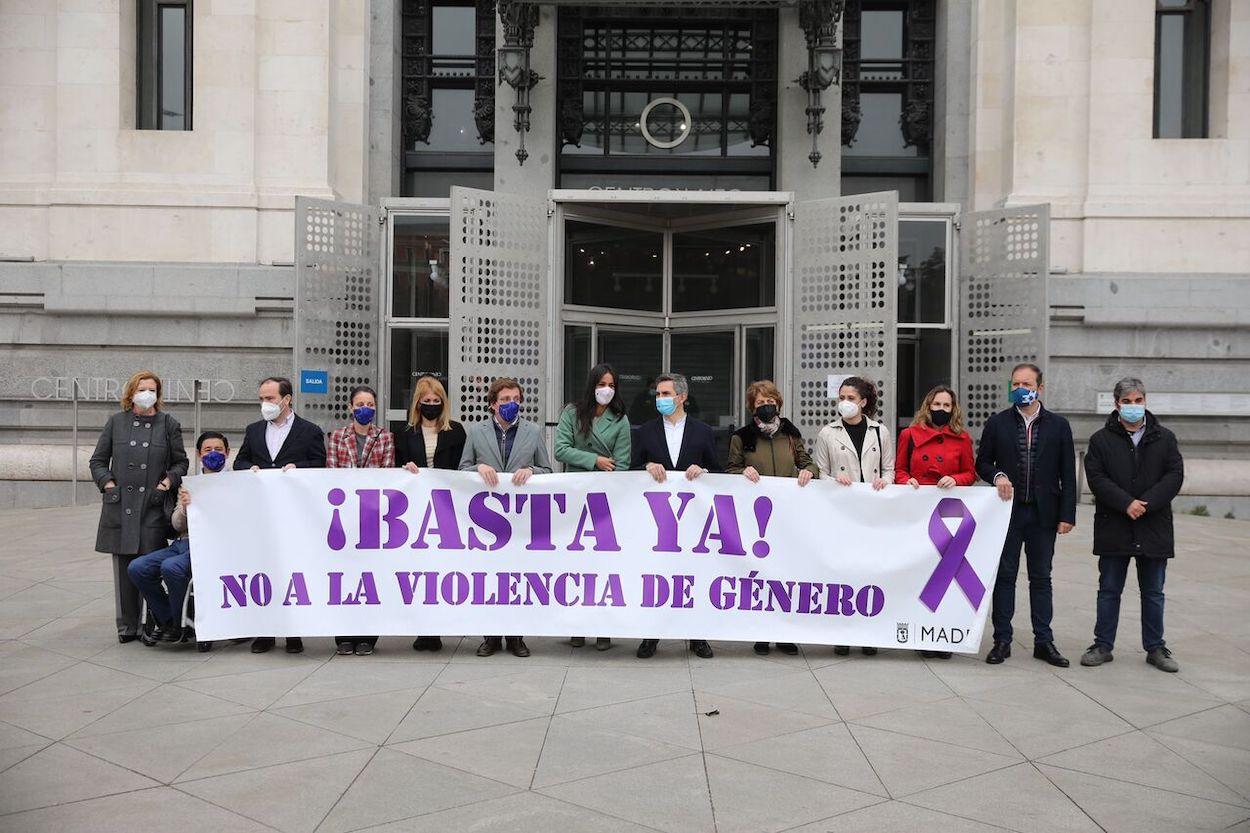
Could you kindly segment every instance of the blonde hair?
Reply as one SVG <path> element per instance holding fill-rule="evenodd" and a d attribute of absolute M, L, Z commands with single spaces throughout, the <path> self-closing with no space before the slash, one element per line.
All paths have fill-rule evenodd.
<path fill-rule="evenodd" d="M 420 426 L 421 420 L 419 405 L 422 398 L 431 394 L 436 396 L 443 402 L 443 410 L 438 420 L 438 431 L 446 431 L 450 429 L 450 405 L 445 388 L 439 380 L 430 374 L 419 377 L 415 385 L 409 412 L 408 425 L 414 428 Z"/>
<path fill-rule="evenodd" d="M 134 408 L 133 398 L 137 390 L 139 383 L 146 379 L 154 380 L 156 387 L 157 399 L 153 409 L 160 411 L 163 405 L 162 395 L 163 385 L 160 377 L 150 370 L 140 370 L 132 375 L 124 386 L 120 402 L 123 411 L 130 411 Z"/>
<path fill-rule="evenodd" d="M 941 393 L 946 393 L 951 397 L 952 403 L 951 419 L 947 426 L 955 434 L 962 434 L 966 430 L 963 421 L 963 414 L 955 393 L 950 387 L 939 385 L 930 390 L 924 398 L 911 423 L 912 427 L 921 426 L 934 427 L 930 417 L 931 406 L 937 395 Z"/>
<path fill-rule="evenodd" d="M 746 408 L 748 415 L 753 414 L 755 400 L 760 397 L 769 397 L 775 399 L 779 410 L 783 403 L 783 399 L 779 390 L 772 380 L 760 380 L 750 384 L 746 390 L 745 399 Z"/>

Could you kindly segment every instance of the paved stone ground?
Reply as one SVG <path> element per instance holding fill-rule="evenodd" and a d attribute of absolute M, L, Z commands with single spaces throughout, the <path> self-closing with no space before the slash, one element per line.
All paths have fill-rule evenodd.
<path fill-rule="evenodd" d="M 1102 668 L 1056 670 L 1030 658 L 1024 580 L 1018 616 L 1026 638 L 1005 666 L 989 667 L 976 656 L 929 662 L 902 651 L 838 659 L 828 647 L 810 648 L 797 657 L 756 658 L 746 644 L 719 643 L 713 661 L 697 660 L 670 641 L 651 662 L 636 661 L 632 642 L 602 654 L 553 639 L 530 639 L 534 657 L 477 659 L 475 638 L 451 639 L 441 655 L 415 654 L 408 639 L 386 638 L 373 658 L 335 657 L 329 639 L 310 640 L 307 654 L 252 656 L 246 643 L 218 645 L 213 652 L 115 643 L 108 558 L 91 552 L 96 510 L 0 512 L 0 831 L 354 831 L 775 831 L 1162 831 L 1250 829 L 1250 526 L 1244 522 L 1181 517 L 1176 528 L 1183 552 L 1169 571 L 1167 633 L 1183 671 L 1169 676 L 1147 666 L 1139 646 L 1136 590 L 1130 578 L 1116 662 Z M 1096 571 L 1088 550 L 1091 518 L 1084 508 L 1078 531 L 1063 541 L 1055 570 L 1058 645 L 1075 661 L 1091 639 Z"/>

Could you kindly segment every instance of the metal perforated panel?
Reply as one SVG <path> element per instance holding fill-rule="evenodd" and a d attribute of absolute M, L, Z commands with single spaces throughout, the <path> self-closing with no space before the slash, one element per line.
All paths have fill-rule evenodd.
<path fill-rule="evenodd" d="M 960 229 L 959 331 L 960 383 L 966 422 L 977 433 L 989 416 L 1005 407 L 1010 368 L 1021 362 L 1035 362 L 1044 368 L 1047 355 L 1049 205 L 1039 205 L 964 214 Z"/>
<path fill-rule="evenodd" d="M 791 304 L 794 359 L 793 394 L 797 399 L 796 423 L 810 444 L 822 427 L 835 418 L 835 401 L 828 396 L 829 378 L 858 375 L 874 381 L 882 398 L 880 417 L 893 427 L 896 365 L 897 247 L 897 193 L 887 192 L 796 203 L 793 231 L 793 296 Z"/>
<path fill-rule="evenodd" d="M 378 388 L 379 325 L 381 218 L 379 209 L 355 204 L 296 197 L 296 275 L 294 329 L 294 364 L 291 378 L 295 386 L 298 413 L 329 430 L 348 418 L 348 394 L 355 385 L 366 384 Z M 301 376 L 304 371 L 323 371 L 329 374 L 326 393 L 301 392 Z"/>
<path fill-rule="evenodd" d="M 455 390 L 448 390 L 453 401 L 458 401 L 460 419 L 477 420 L 487 416 L 487 390 L 494 377 L 507 376 L 518 379 L 524 390 L 523 414 L 530 419 L 543 422 L 542 406 L 545 399 L 548 327 L 547 301 L 548 281 L 548 220 L 545 200 L 519 195 L 456 187 L 451 189 L 450 381 Z"/>

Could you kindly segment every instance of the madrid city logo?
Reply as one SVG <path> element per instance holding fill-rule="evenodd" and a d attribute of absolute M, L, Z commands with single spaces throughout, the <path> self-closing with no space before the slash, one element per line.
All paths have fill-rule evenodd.
<path fill-rule="evenodd" d="M 909 623 L 903 622 L 898 622 L 896 625 L 896 639 L 899 644 L 904 644 L 908 642 L 909 636 Z"/>

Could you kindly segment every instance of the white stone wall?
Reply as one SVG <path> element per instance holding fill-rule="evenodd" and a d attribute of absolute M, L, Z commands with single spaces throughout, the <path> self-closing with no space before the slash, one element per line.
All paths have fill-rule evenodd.
<path fill-rule="evenodd" d="M 135 0 L 8 0 L 0 3 L 0 257 L 62 260 L 276 263 L 293 261 L 293 199 L 296 194 L 361 201 L 365 188 L 368 67 L 368 0 L 198 0 L 194 7 L 193 131 L 135 130 Z"/>
<path fill-rule="evenodd" d="M 970 135 L 972 208 L 1047 202 L 1052 206 L 1052 267 L 1070 272 L 1219 273 L 1250 273 L 1250 1 L 1213 0 L 1210 137 L 1206 139 L 1153 140 L 1154 4 L 1143 0 L 977 0 L 973 12 Z"/>

